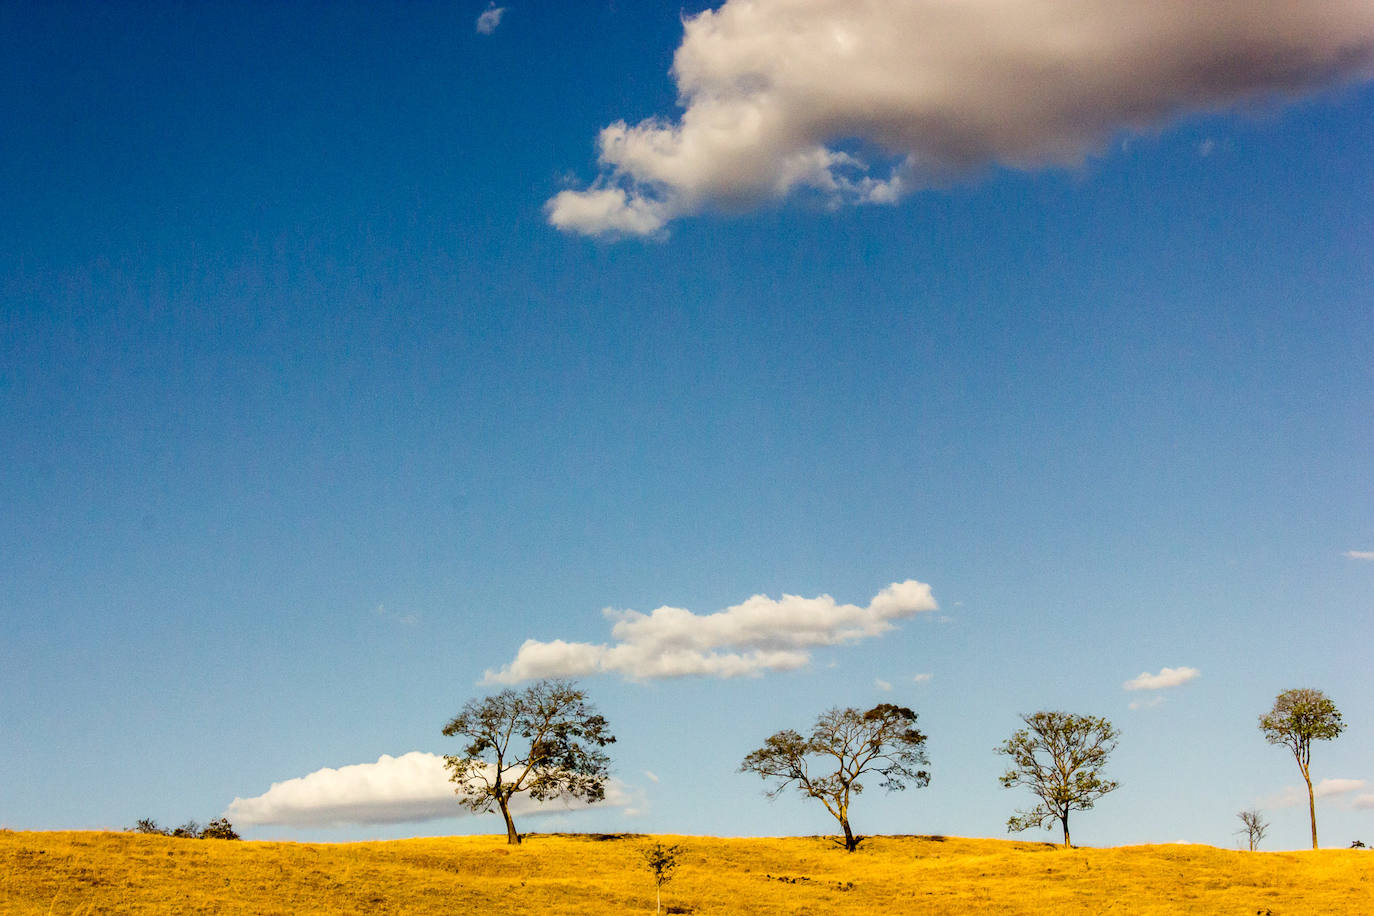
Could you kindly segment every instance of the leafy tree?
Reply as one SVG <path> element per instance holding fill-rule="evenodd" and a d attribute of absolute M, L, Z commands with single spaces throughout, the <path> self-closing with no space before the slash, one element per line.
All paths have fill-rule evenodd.
<path fill-rule="evenodd" d="M 1345 729 L 1341 714 L 1333 702 L 1319 690 L 1307 688 L 1284 690 L 1277 696 L 1271 710 L 1259 718 L 1259 727 L 1269 744 L 1288 746 L 1295 758 L 1308 789 L 1312 845 L 1313 849 L 1318 848 L 1314 793 L 1310 776 L 1311 743 L 1315 740 L 1332 740 Z"/>
<path fill-rule="evenodd" d="M 908 783 L 922 788 L 929 783 L 928 762 L 925 751 L 926 736 L 915 728 L 917 714 L 909 709 L 884 702 L 863 713 L 854 708 L 834 708 L 819 715 L 809 738 L 791 730 L 780 731 L 767 739 L 764 746 L 747 755 L 740 767 L 740 772 L 752 772 L 775 783 L 765 794 L 774 799 L 794 783 L 803 796 L 818 799 L 839 822 L 844 834 L 843 848 L 853 853 L 863 838 L 854 836 L 848 819 L 852 798 L 865 788 L 860 778 L 870 773 L 880 778 L 879 786 L 891 792 L 905 789 Z M 813 765 L 820 767 L 820 773 L 812 773 Z"/>
<path fill-rule="evenodd" d="M 1242 823 L 1242 828 L 1236 832 L 1247 837 L 1249 851 L 1256 851 L 1260 842 L 1267 833 L 1269 824 L 1263 820 L 1261 812 L 1256 809 L 1243 810 L 1237 814 Z"/>
<path fill-rule="evenodd" d="M 228 819 L 222 817 L 211 820 L 199 836 L 204 839 L 240 840 L 239 836 Z"/>
<path fill-rule="evenodd" d="M 511 798 L 523 792 L 538 802 L 561 796 L 580 797 L 590 803 L 604 799 L 610 758 L 601 749 L 615 741 L 605 718 L 597 714 L 582 690 L 565 680 L 542 680 L 521 691 L 509 688 L 495 695 L 470 701 L 443 729 L 443 735 L 468 739 L 461 756 L 445 755 L 445 763 L 461 804 L 478 814 L 499 809 L 506 823 L 508 844 L 521 842 L 510 813 Z"/>
<path fill-rule="evenodd" d="M 1049 829 L 1056 820 L 1062 825 L 1064 847 L 1070 847 L 1069 817 L 1072 810 L 1090 810 L 1098 798 L 1118 788 L 1118 782 L 1101 778 L 1101 772 L 1111 751 L 1117 746 L 1119 733 L 1107 719 L 1055 711 L 1041 711 L 1020 717 L 1027 727 L 1017 731 L 996 751 L 1011 758 L 1011 768 L 999 778 L 1004 789 L 1024 785 L 1041 801 L 1029 811 L 1018 811 L 1008 821 L 1008 832 L 1038 827 Z"/>
<path fill-rule="evenodd" d="M 661 912 L 661 887 L 671 880 L 678 865 L 677 855 L 682 851 L 682 847 L 678 845 L 666 846 L 660 843 L 655 843 L 652 847 L 642 850 L 641 854 L 647 867 L 653 874 L 656 886 L 656 913 Z"/>
<path fill-rule="evenodd" d="M 167 835 L 167 831 L 159 826 L 155 820 L 150 818 L 141 818 L 136 823 L 135 827 L 129 828 L 131 832 L 142 834 L 161 835 Z"/>
<path fill-rule="evenodd" d="M 202 837 L 203 829 L 198 822 L 193 819 L 175 828 L 170 832 L 169 836 L 180 838 L 187 838 L 198 839 Z"/>

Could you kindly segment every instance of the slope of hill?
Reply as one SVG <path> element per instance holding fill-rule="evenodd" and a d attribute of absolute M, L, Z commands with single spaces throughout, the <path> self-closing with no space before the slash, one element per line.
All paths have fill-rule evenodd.
<path fill-rule="evenodd" d="M 677 913 L 838 914 L 906 913 L 1087 914 L 1367 914 L 1374 909 L 1374 852 L 1351 850 L 1280 853 L 1249 853 L 1183 845 L 1063 850 L 1046 844 L 933 837 L 876 837 L 848 855 L 824 838 L 749 838 L 534 835 L 520 847 L 507 847 L 502 836 L 459 837 L 348 844 L 309 844 L 176 839 L 121 833 L 0 831 L 0 911 L 6 914 L 195 913 L 258 914 L 342 913 L 397 914 L 589 914 L 654 912 L 654 885 L 639 852 L 654 842 L 681 843 L 680 868 L 663 893 L 664 910 Z"/>

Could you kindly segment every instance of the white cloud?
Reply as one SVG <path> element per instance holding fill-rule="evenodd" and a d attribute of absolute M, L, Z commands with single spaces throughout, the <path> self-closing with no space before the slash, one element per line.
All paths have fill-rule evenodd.
<path fill-rule="evenodd" d="M 603 613 L 613 621 L 611 644 L 526 640 L 512 662 L 499 670 L 485 672 L 485 683 L 510 683 L 542 677 L 575 677 L 601 673 L 618 673 L 635 680 L 697 675 L 718 677 L 759 676 L 764 672 L 797 669 L 809 664 L 813 647 L 845 644 L 880 635 L 894 629 L 893 621 L 938 608 L 928 585 L 911 579 L 885 587 L 866 607 L 838 603 L 828 594 L 813 598 L 785 595 L 777 601 L 761 594 L 717 613 L 699 615 L 685 609 L 665 606 L 648 613 L 608 609 Z"/>
<path fill-rule="evenodd" d="M 1374 551 L 1369 551 L 1349 550 L 1344 553 L 1344 557 L 1360 560 L 1374 560 Z"/>
<path fill-rule="evenodd" d="M 927 683 L 933 680 L 933 673 L 920 673 L 913 676 L 912 681 L 915 683 Z"/>
<path fill-rule="evenodd" d="M 875 677 L 875 687 L 879 690 L 885 692 L 889 692 L 893 689 L 893 685 L 889 682 Z"/>
<path fill-rule="evenodd" d="M 1353 808 L 1362 809 L 1374 809 L 1374 793 L 1365 793 L 1356 796 L 1351 803 Z"/>
<path fill-rule="evenodd" d="M 462 816 L 469 812 L 459 805 L 441 755 L 414 751 L 395 757 L 383 754 L 377 762 L 321 769 L 307 775 L 272 784 L 267 793 L 251 798 L 234 798 L 224 814 L 235 824 L 310 827 L 404 823 Z M 513 815 L 559 814 L 590 807 L 580 802 L 555 801 L 541 804 L 519 794 L 511 801 Z M 607 787 L 606 800 L 599 805 L 622 807 L 629 802 L 623 786 L 613 780 Z"/>
<path fill-rule="evenodd" d="M 677 121 L 656 117 L 631 125 L 619 120 L 602 129 L 597 142 L 601 174 L 587 189 L 564 191 L 548 202 L 548 220 L 560 229 L 587 234 L 654 234 L 671 220 L 711 205 L 738 206 L 809 189 L 839 203 L 890 203 L 909 191 L 995 163 L 1021 169 L 1076 164 L 1124 130 L 1148 130 L 1188 112 L 1216 110 L 1266 96 L 1298 94 L 1374 74 L 1374 5 L 1367 0 L 1215 0 L 1169 3 L 1112 0 L 728 0 L 718 8 L 687 17 L 671 71 L 683 110 Z"/>
<path fill-rule="evenodd" d="M 1356 791 L 1366 786 L 1366 781 L 1362 779 L 1340 778 L 1328 778 L 1320 781 L 1314 788 L 1314 794 L 1320 798 L 1348 794 Z"/>
<path fill-rule="evenodd" d="M 1156 707 L 1164 703 L 1166 699 L 1161 695 L 1155 695 L 1146 700 L 1138 700 L 1130 702 L 1127 707 L 1131 710 L 1135 710 L 1146 709 Z"/>
<path fill-rule="evenodd" d="M 1357 791 L 1366 785 L 1366 780 L 1345 778 L 1329 778 L 1319 781 L 1313 788 L 1313 794 L 1318 799 L 1339 797 Z M 1267 806 L 1279 808 L 1307 805 L 1307 794 L 1305 786 L 1287 786 L 1279 793 L 1267 799 Z M 1368 798 L 1374 800 L 1374 796 L 1360 795 L 1352 801 L 1353 807 L 1374 807 L 1374 803 L 1367 805 L 1361 803 L 1361 799 Z"/>
<path fill-rule="evenodd" d="M 493 3 L 477 17 L 475 28 L 477 33 L 487 35 L 494 33 L 500 23 L 506 8 L 497 6 Z"/>
<path fill-rule="evenodd" d="M 1148 672 L 1142 672 L 1139 676 L 1123 683 L 1123 688 L 1128 691 L 1139 690 L 1156 690 L 1178 686 L 1188 682 L 1200 676 L 1200 671 L 1194 668 L 1186 667 L 1173 668 L 1163 667 L 1158 674 L 1153 675 Z"/>
<path fill-rule="evenodd" d="M 644 770 L 643 773 L 651 782 L 657 783 L 660 781 L 659 777 L 653 772 L 648 770 Z"/>

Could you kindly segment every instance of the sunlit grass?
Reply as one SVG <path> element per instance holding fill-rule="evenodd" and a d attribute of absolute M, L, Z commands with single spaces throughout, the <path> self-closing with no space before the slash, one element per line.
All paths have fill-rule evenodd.
<path fill-rule="evenodd" d="M 1374 911 L 1374 852 L 1351 850 L 1255 854 L 1194 845 L 1062 850 L 1047 844 L 951 838 L 877 837 L 849 855 L 825 838 L 748 838 L 534 835 L 515 848 L 495 836 L 438 838 L 350 844 L 309 844 L 176 839 L 148 835 L 83 832 L 0 832 L 0 911 L 6 914 L 213 913 L 573 914 L 653 913 L 654 884 L 640 851 L 655 842 L 681 844 L 680 867 L 664 891 L 664 911 L 699 914 L 963 913 L 1018 914 L 1366 914 Z"/>

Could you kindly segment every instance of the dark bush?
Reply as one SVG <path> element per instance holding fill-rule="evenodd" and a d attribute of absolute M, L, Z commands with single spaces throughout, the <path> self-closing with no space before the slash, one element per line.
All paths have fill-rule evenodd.
<path fill-rule="evenodd" d="M 209 823 L 199 835 L 204 839 L 240 840 L 240 837 L 226 818 L 215 818 Z"/>

